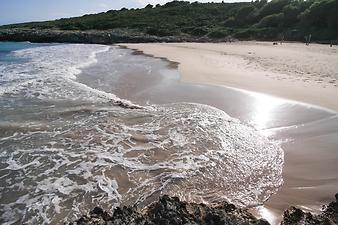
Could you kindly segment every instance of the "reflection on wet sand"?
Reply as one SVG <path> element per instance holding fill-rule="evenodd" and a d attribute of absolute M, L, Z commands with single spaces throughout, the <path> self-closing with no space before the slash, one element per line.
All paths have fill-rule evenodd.
<path fill-rule="evenodd" d="M 338 181 L 338 162 L 338 120 L 337 113 L 312 106 L 270 96 L 226 87 L 183 83 L 179 81 L 179 73 L 173 68 L 156 68 L 149 72 L 135 70 L 120 75 L 122 78 L 108 84 L 114 91 L 116 95 L 130 100 L 139 104 L 160 104 L 178 102 L 192 102 L 210 105 L 223 110 L 232 117 L 238 118 L 242 121 L 253 126 L 263 134 L 280 142 L 285 153 L 285 162 L 283 174 L 284 184 L 277 194 L 273 195 L 264 205 L 256 208 L 256 212 L 274 224 L 278 222 L 283 211 L 292 204 L 315 212 L 320 209 L 322 205 L 330 202 L 337 191 Z M 98 79 L 94 76 L 107 77 L 111 76 L 110 71 L 94 66 L 85 71 L 80 78 L 83 83 Z M 127 88 L 135 86 L 140 82 L 146 84 L 143 88 L 133 89 Z M 118 91 L 122 87 L 123 91 Z"/>

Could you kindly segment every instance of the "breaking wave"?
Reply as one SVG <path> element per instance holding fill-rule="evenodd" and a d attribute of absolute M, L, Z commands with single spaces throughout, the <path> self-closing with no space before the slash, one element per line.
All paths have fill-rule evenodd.
<path fill-rule="evenodd" d="M 101 45 L 55 45 L 17 51 L 13 53 L 17 57 L 30 59 L 19 64 L 0 65 L 0 102 L 3 106 L 0 111 L 0 194 L 0 219 L 1 223 L 55 224 L 66 219 L 72 220 L 97 205 L 109 210 L 119 205 L 135 204 L 142 206 L 149 204 L 163 194 L 178 196 L 183 200 L 199 202 L 210 204 L 226 200 L 244 206 L 262 204 L 282 183 L 283 151 L 278 145 L 259 134 L 252 128 L 229 116 L 225 112 L 209 106 L 189 103 L 180 103 L 164 105 L 138 106 L 126 100 L 120 99 L 113 94 L 92 88 L 77 81 L 76 76 L 85 68 L 97 62 L 96 55 L 110 50 L 116 58 L 125 50 Z"/>

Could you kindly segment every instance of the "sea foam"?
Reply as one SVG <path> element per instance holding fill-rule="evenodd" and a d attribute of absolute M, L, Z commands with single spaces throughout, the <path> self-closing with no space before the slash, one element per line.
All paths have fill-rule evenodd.
<path fill-rule="evenodd" d="M 7 104 L 1 109 L 0 134 L 0 209 L 1 223 L 55 224 L 76 218 L 97 205 L 109 210 L 117 206 L 135 204 L 142 207 L 157 199 L 159 195 L 166 194 L 177 196 L 184 200 L 210 204 L 227 200 L 242 206 L 249 206 L 261 204 L 282 185 L 283 152 L 279 145 L 259 134 L 252 128 L 231 117 L 221 110 L 206 105 L 183 103 L 138 107 L 126 100 L 120 99 L 113 94 L 98 90 L 78 82 L 76 78 L 81 69 L 96 62 L 95 55 L 108 51 L 123 51 L 114 47 L 95 45 L 58 45 L 16 51 L 16 56 L 31 59 L 19 65 L 2 68 L 1 73 L 7 83 L 1 86 L 2 93 L 0 99 Z M 132 107 L 117 106 L 115 102 L 121 102 Z"/>

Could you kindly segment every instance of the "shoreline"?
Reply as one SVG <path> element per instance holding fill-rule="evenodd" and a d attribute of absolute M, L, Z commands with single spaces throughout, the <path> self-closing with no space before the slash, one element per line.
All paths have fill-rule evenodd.
<path fill-rule="evenodd" d="M 276 97 L 307 104 L 313 106 L 338 112 L 338 102 L 334 100 L 338 98 L 338 87 L 337 80 L 338 74 L 334 73 L 335 65 L 333 65 L 335 59 L 338 58 L 337 48 L 330 48 L 324 45 L 314 44 L 314 50 L 299 43 L 285 43 L 277 47 L 268 42 L 236 42 L 234 43 L 168 43 L 146 44 L 120 44 L 117 46 L 128 48 L 138 52 L 142 52 L 146 55 L 167 60 L 178 64 L 178 70 L 181 75 L 181 81 L 196 84 L 207 84 L 218 85 L 241 90 L 271 95 Z M 311 72 L 312 66 L 315 62 L 320 63 L 320 70 L 324 71 L 324 77 L 320 77 L 317 73 L 318 71 Z M 290 57 L 291 65 L 288 64 L 289 54 L 304 49 L 304 53 Z M 275 59 L 283 59 L 280 63 L 278 62 L 273 65 L 273 69 L 269 69 L 269 63 L 273 63 Z M 330 52 L 326 54 L 323 50 L 325 46 Z M 322 60 L 318 57 L 324 56 L 327 57 Z M 304 60 L 304 65 L 297 64 Z M 324 59 L 332 59 L 326 63 Z M 263 49 L 263 54 L 258 53 Z M 329 77 L 332 72 L 334 77 Z M 270 50 L 278 50 L 274 53 Z M 300 56 L 306 59 L 296 58 Z M 285 67 L 280 64 L 286 63 Z M 301 72 L 303 66 L 306 68 Z M 277 55 L 280 53 L 284 55 Z M 318 50 L 322 51 L 317 53 Z"/>
<path fill-rule="evenodd" d="M 319 170 L 327 176 L 330 170 L 326 170 L 324 164 L 329 165 L 333 162 L 325 160 L 325 155 L 334 149 L 325 144 L 327 141 L 332 142 L 326 138 L 316 139 L 317 135 L 320 137 L 330 132 L 330 128 L 326 124 L 310 127 L 304 119 L 302 123 L 302 119 L 306 118 L 312 113 L 307 114 L 308 111 L 313 113 L 321 111 L 331 114 L 336 118 L 337 111 L 324 106 L 288 98 L 284 96 L 273 96 L 269 93 L 264 93 L 236 87 L 230 87 L 225 84 L 220 84 L 191 81 L 179 70 L 180 78 L 177 82 L 180 85 L 194 85 L 209 86 L 218 91 L 212 91 L 216 98 L 214 99 L 209 99 L 213 105 L 219 101 L 218 97 L 228 93 L 230 97 L 222 98 L 225 102 L 232 99 L 241 103 L 238 107 L 244 109 L 246 108 L 245 102 L 249 102 L 256 98 L 263 99 L 266 105 L 258 104 L 263 109 L 256 111 L 264 114 L 266 120 L 269 120 L 269 114 L 264 111 L 264 107 L 269 112 L 270 107 L 274 108 L 273 98 L 276 98 L 287 104 L 281 107 L 277 116 L 275 115 L 277 123 L 283 126 L 276 126 L 276 132 L 274 127 L 267 127 L 263 128 L 277 133 L 272 138 L 280 139 L 290 138 L 294 141 L 284 143 L 285 161 L 288 164 L 284 173 L 286 183 L 282 186 L 278 192 L 271 196 L 269 200 L 261 207 L 255 207 L 250 212 L 259 217 L 261 216 L 274 224 L 281 222 L 281 217 L 285 209 L 293 205 L 301 208 L 306 211 L 319 212 L 319 206 L 330 202 L 333 190 L 318 185 L 319 181 L 326 183 L 322 175 L 317 174 L 312 168 L 315 164 L 318 171 Z M 167 58 L 162 55 L 154 55 L 148 53 L 147 48 L 144 55 L 161 59 L 182 66 L 179 61 L 172 60 L 173 58 Z M 244 102 L 227 90 L 224 94 L 221 90 L 223 88 L 241 93 L 248 96 Z M 231 104 L 227 104 L 232 116 L 243 119 L 241 116 L 233 115 L 233 108 Z M 294 132 L 304 134 L 307 139 L 303 139 L 294 134 Z M 319 153 L 315 153 L 317 148 L 321 148 L 323 156 L 321 158 Z M 316 154 L 316 157 L 304 157 L 304 154 Z M 298 114 L 296 109 L 300 106 L 304 111 Z M 308 136 L 307 132 L 315 132 L 316 136 Z M 217 107 L 227 112 L 227 107 Z M 255 114 L 255 108 L 248 108 L 254 110 L 248 114 Z M 286 131 L 293 126 L 295 131 Z M 284 126 L 288 127 L 290 125 L 294 125 L 283 131 Z M 132 49 L 139 54 L 143 51 Z M 248 115 L 244 115 L 244 118 L 248 119 Z M 196 92 L 194 95 L 200 96 Z M 145 48 L 149 45 L 144 44 Z M 289 118 L 288 122 L 284 119 Z M 206 75 L 205 79 L 209 78 Z M 277 84 L 280 81 L 276 80 Z M 336 121 L 333 118 L 332 122 Z M 318 194 L 313 193 L 318 192 Z"/>
<path fill-rule="evenodd" d="M 255 121 L 259 124 L 261 124 L 262 129 L 277 128 L 281 125 L 291 125 L 288 123 L 294 121 L 298 124 L 304 123 L 304 121 L 314 122 L 318 119 L 322 118 L 322 116 L 327 117 L 326 113 L 314 112 L 314 115 L 307 115 L 307 111 L 317 111 L 313 109 L 309 109 L 295 105 L 286 103 L 288 106 L 278 107 L 278 105 L 273 106 L 270 111 L 273 111 L 272 108 L 280 109 L 278 114 L 270 112 L 273 115 L 277 118 L 273 119 L 273 116 L 269 118 L 269 109 L 264 112 L 265 106 L 269 106 L 265 103 L 274 102 L 271 98 L 267 101 L 268 96 L 264 97 L 262 102 L 258 96 L 251 96 L 247 93 L 240 93 L 239 91 L 231 90 L 226 90 L 221 86 L 197 85 L 180 82 L 180 77 L 175 65 L 161 60 L 144 57 L 140 55 L 132 56 L 133 54 L 131 50 L 127 50 L 123 60 L 119 64 L 119 61 L 113 60 L 116 55 L 113 50 L 110 55 L 108 51 L 97 54 L 97 61 L 101 63 L 97 63 L 85 68 L 77 78 L 82 77 L 82 83 L 86 85 L 86 73 L 87 77 L 88 86 L 95 89 L 100 86 L 99 90 L 110 92 L 110 91 L 120 97 L 117 91 L 113 88 L 112 84 L 119 88 L 120 94 L 123 94 L 121 98 L 132 100 L 130 97 L 134 100 L 141 99 L 145 99 L 153 101 L 164 101 L 163 103 L 177 102 L 177 100 L 181 101 L 182 99 L 189 100 L 186 102 L 194 102 L 207 105 L 212 104 L 214 107 L 228 111 L 233 107 L 231 115 L 235 115 L 235 118 L 244 118 L 239 115 L 241 115 L 248 119 L 245 121 Z M 121 171 L 114 168 L 110 168 L 111 176 L 116 177 L 119 188 L 119 192 L 124 193 L 130 186 L 129 180 L 120 179 Z M 115 68 L 122 66 L 120 71 L 123 72 L 118 82 L 115 79 L 109 80 L 104 79 L 112 76 L 111 72 L 115 64 Z M 136 63 L 141 58 L 145 60 L 140 63 L 143 67 L 135 67 L 124 72 L 122 64 L 129 68 L 129 67 L 134 64 L 132 58 L 136 56 Z M 151 143 L 153 140 L 147 140 L 136 135 L 132 140 L 138 142 L 138 140 L 141 147 L 145 143 Z M 77 139 L 82 143 L 81 135 L 78 139 L 76 133 L 69 133 L 70 137 Z M 320 163 L 327 167 L 330 162 L 324 160 Z M 101 80 L 105 81 L 106 89 L 99 85 L 102 83 Z M 308 149 L 302 142 L 303 149 L 310 150 L 311 148 L 311 142 Z M 321 189 L 315 189 L 320 193 L 326 193 L 328 192 Z M 100 119 L 93 120 L 94 123 L 100 125 Z M 86 204 L 86 202 L 79 201 L 72 204 Z M 88 210 L 96 205 L 89 203 L 88 206 Z M 264 115 L 257 118 L 251 117 L 255 115 L 255 114 Z M 105 133 L 97 133 L 99 137 L 104 137 Z M 106 123 L 107 119 L 102 120 L 103 124 L 113 124 L 115 123 Z M 82 133 L 81 128 L 77 127 L 76 132 Z M 336 175 L 336 167 L 334 167 L 333 172 L 334 178 Z M 55 68 L 62 68 L 63 66 L 60 67 L 60 63 L 58 63 Z M 97 76 L 94 80 L 91 74 L 96 74 Z M 288 206 L 293 205 L 299 207 L 299 204 L 288 204 Z M 36 120 L 40 121 L 40 112 Z M 82 149 L 87 149 L 80 144 L 79 147 Z M 300 191 L 306 196 L 306 190 Z M 99 139 L 97 143 L 102 144 L 106 147 Z M 320 178 L 323 178 L 321 174 L 324 174 L 319 171 Z M 285 115 L 284 112 L 289 110 L 290 112 Z M 297 134 L 302 130 L 296 129 Z M 337 127 L 337 123 L 330 123 Z M 332 145 L 337 147 L 336 141 Z M 293 174 L 296 174 L 297 170 L 293 170 Z M 315 177 L 315 174 L 311 174 L 311 178 Z M 286 121 L 281 118 L 290 118 Z M 155 99 L 151 98 L 152 95 L 156 96 Z M 203 143 L 200 145 L 204 151 Z M 97 49 L 95 48 L 90 51 L 97 51 Z M 112 47 L 119 51 L 120 51 L 117 47 Z M 322 131 L 317 135 L 323 135 Z M 332 198 L 332 192 L 328 195 Z M 41 109 L 35 108 L 38 112 Z M 232 177 L 231 176 L 223 175 L 225 177 Z M 277 203 L 284 203 L 281 200 Z M 251 115 L 246 114 L 251 111 Z M 65 119 L 69 122 L 69 117 Z M 311 136 L 305 134 L 307 138 Z M 191 149 L 188 145 L 186 149 Z M 337 157 L 333 153 L 333 158 Z M 70 170 L 74 168 L 72 164 Z M 336 193 L 336 188 L 334 188 L 334 193 Z M 83 59 L 78 61 L 82 63 Z M 96 80 L 98 86 L 95 86 Z M 120 134 L 125 132 L 116 132 Z M 93 163 L 97 164 L 91 161 L 87 163 Z M 311 169 L 305 169 L 309 172 Z M 166 209 L 164 213 L 169 212 Z M 87 123 L 84 128 L 88 127 Z M 321 183 L 322 179 L 317 182 Z M 80 46 L 72 46 L 76 48 Z M 77 116 L 75 120 L 79 120 Z M 53 140 L 53 136 L 49 139 Z M 327 143 L 331 143 L 330 141 L 326 141 Z M 304 175 L 300 177 L 306 178 Z M 139 185 L 137 181 L 135 185 Z M 213 184 L 210 188 L 214 188 Z M 299 185 L 296 187 L 304 187 Z M 58 217 L 62 217 L 61 213 Z M 58 57 L 63 57 L 63 54 Z M 215 181 L 214 176 L 212 181 Z M 182 198 L 182 201 L 187 199 Z M 100 205 L 105 209 L 105 206 Z M 297 117 L 301 115 L 300 119 Z M 310 153 L 308 150 L 306 154 Z M 88 114 L 84 117 L 87 118 Z M 218 129 L 219 125 L 215 128 Z M 309 130 L 306 126 L 305 129 Z M 96 46 L 90 46 L 91 48 Z M 149 71 L 149 65 L 151 69 Z M 76 109 L 75 113 L 78 113 Z M 111 156 L 112 152 L 109 153 Z M 91 134 L 96 134 L 95 132 Z M 280 213 L 282 214 L 284 210 Z"/>

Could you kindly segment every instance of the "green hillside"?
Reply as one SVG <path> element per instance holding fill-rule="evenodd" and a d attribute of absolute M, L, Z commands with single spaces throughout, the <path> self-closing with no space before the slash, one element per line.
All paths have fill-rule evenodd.
<path fill-rule="evenodd" d="M 168 36 L 191 37 L 206 37 L 212 39 L 221 39 L 229 37 L 241 39 L 274 39 L 297 40 L 304 40 L 304 36 L 311 34 L 313 40 L 338 40 L 338 0 L 274 0 L 267 2 L 267 0 L 259 0 L 246 3 L 192 3 L 181 1 L 175 1 L 162 5 L 153 6 L 149 5 L 142 9 L 129 9 L 113 10 L 102 13 L 66 19 L 61 19 L 53 21 L 30 23 L 2 26 L 1 28 L 24 28 L 47 29 L 70 30 L 103 30 L 120 29 L 129 30 L 147 35 L 152 35 L 162 37 Z"/>

